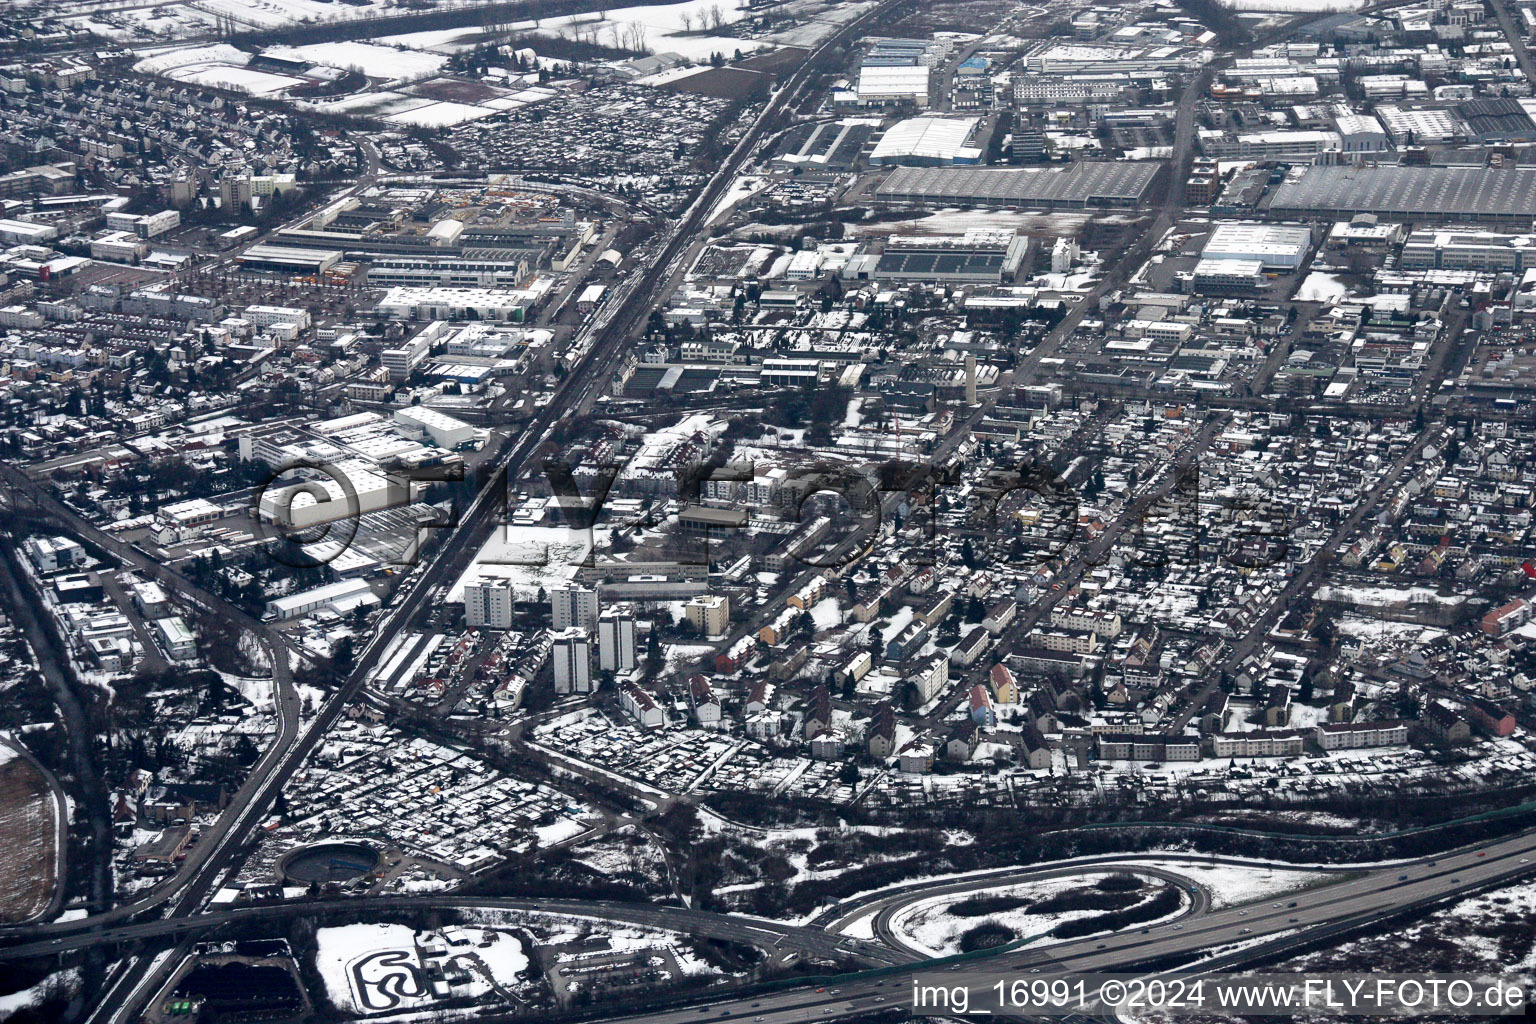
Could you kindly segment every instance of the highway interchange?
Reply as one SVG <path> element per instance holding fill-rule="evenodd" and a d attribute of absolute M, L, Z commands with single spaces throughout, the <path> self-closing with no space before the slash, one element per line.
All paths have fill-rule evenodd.
<path fill-rule="evenodd" d="M 832 981 L 817 979 L 770 991 L 750 990 L 739 997 L 702 999 L 640 1015 L 606 1018 L 646 1024 L 666 1024 L 699 1019 L 749 1019 L 758 1024 L 850 1017 L 908 1004 L 913 978 L 932 980 L 937 972 L 963 971 L 978 1006 L 994 980 L 1048 974 L 1129 971 L 1187 965 L 1199 971 L 1239 967 L 1280 956 L 1299 946 L 1536 873 L 1536 829 L 1504 839 L 1423 857 L 1375 865 L 1310 865 L 1319 881 L 1303 889 L 1215 909 L 1195 869 L 1215 865 L 1245 867 L 1257 872 L 1290 865 L 1232 857 L 1166 853 L 1094 856 L 900 885 L 845 900 L 799 926 L 664 905 L 587 900 L 517 899 L 449 895 L 276 903 L 80 930 L 0 948 L 0 963 L 143 941 L 156 945 L 217 937 L 229 926 L 272 923 L 276 934 L 295 916 L 364 921 L 384 910 L 496 910 L 618 922 L 754 945 L 776 956 L 787 952 L 862 965 L 861 970 Z M 1054 878 L 1103 873 L 1126 869 L 1182 886 L 1189 898 L 1178 915 L 1149 925 L 1067 941 L 1026 943 L 986 957 L 931 960 L 902 940 L 890 922 L 905 907 L 941 896 L 954 898 Z M 162 981 L 171 958 L 155 958 L 158 969 L 136 974 L 132 992 L 143 994 Z M 1189 876 L 1170 864 L 1189 864 Z M 876 939 L 854 937 L 867 931 Z"/>

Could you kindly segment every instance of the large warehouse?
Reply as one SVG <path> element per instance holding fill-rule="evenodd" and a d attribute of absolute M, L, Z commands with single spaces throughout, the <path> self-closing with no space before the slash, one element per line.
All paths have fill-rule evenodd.
<path fill-rule="evenodd" d="M 344 253 L 338 250 L 329 251 L 263 244 L 256 244 L 237 257 L 242 269 L 296 274 L 319 275 L 329 270 L 342 260 Z"/>
<path fill-rule="evenodd" d="M 953 164 L 973 164 L 978 163 L 983 151 L 968 143 L 982 120 L 978 117 L 943 117 L 925 116 L 901 121 L 891 126 L 880 138 L 872 150 L 869 161 L 872 166 L 895 164 L 915 166 L 939 166 Z"/>
<path fill-rule="evenodd" d="M 1276 188 L 1268 210 L 1279 217 L 1345 217 L 1368 212 L 1381 218 L 1412 221 L 1439 220 L 1529 224 L 1536 209 L 1536 167 L 1441 167 L 1395 166 L 1371 167 L 1326 166 L 1310 168 Z"/>
<path fill-rule="evenodd" d="M 907 202 L 999 207 L 1025 207 L 1042 209 L 1135 208 L 1146 204 L 1164 168 L 1161 162 L 1146 161 L 1138 162 L 1082 162 L 1057 170 L 978 168 L 898 168 L 876 188 L 877 199 L 888 203 Z"/>
<path fill-rule="evenodd" d="M 860 69 L 855 90 L 858 104 L 862 106 L 906 104 L 921 107 L 927 106 L 929 95 L 929 68 L 922 66 L 900 66 L 864 65 Z"/>
<path fill-rule="evenodd" d="M 1011 230 L 975 228 L 962 235 L 922 236 L 891 236 L 877 261 L 861 260 L 850 261 L 843 276 L 888 282 L 965 283 L 995 284 L 1013 280 L 1028 249 L 1029 239 Z"/>
<path fill-rule="evenodd" d="M 1245 223 L 1224 223 L 1217 226 L 1202 249 L 1202 258 L 1208 260 L 1226 260 L 1257 261 L 1266 269 L 1293 270 L 1301 266 L 1311 248 L 1312 233 L 1309 227 L 1288 225 Z"/>

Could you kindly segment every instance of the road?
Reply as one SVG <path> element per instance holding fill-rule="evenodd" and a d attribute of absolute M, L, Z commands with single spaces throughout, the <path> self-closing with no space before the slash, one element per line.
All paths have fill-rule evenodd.
<path fill-rule="evenodd" d="M 1027 384 L 1044 360 L 1053 356 L 1062 341 L 1068 338 L 1089 312 L 1097 310 L 1099 300 L 1121 285 L 1151 254 L 1154 247 L 1177 221 L 1182 211 L 1189 170 L 1192 162 L 1196 136 L 1196 108 L 1210 81 L 1214 67 L 1208 65 L 1192 78 L 1181 93 L 1175 116 L 1175 139 L 1168 167 L 1168 189 L 1163 206 L 1137 242 L 1116 260 L 1115 269 L 1104 276 L 1033 349 L 1019 360 L 1013 372 L 1015 383 Z"/>
<path fill-rule="evenodd" d="M 0 478 L 32 495 L 45 511 L 71 533 L 117 558 L 123 565 L 157 581 L 186 601 L 207 610 L 259 638 L 272 666 L 275 685 L 276 732 L 274 738 L 217 821 L 190 850 L 177 872 L 150 892 L 111 909 L 76 921 L 37 926 L 37 931 L 70 926 L 91 926 L 119 921 L 169 902 L 205 868 L 216 850 L 232 848 L 228 838 L 235 823 L 248 818 L 266 773 L 273 771 L 298 734 L 301 722 L 301 699 L 292 679 L 287 641 L 275 630 L 186 579 L 116 536 L 102 531 L 58 500 L 48 490 L 11 465 L 0 462 Z"/>
<path fill-rule="evenodd" d="M 17 624 L 31 646 L 41 672 L 53 694 L 67 737 L 69 768 L 83 797 L 82 813 L 89 829 L 88 851 L 90 859 L 88 888 L 91 906 L 100 912 L 110 906 L 113 897 L 111 863 L 112 840 L 109 796 L 98 769 L 94 731 L 81 699 L 84 689 L 60 646 L 59 634 L 36 613 L 40 605 L 20 565 L 19 547 L 7 533 L 0 541 L 6 548 L 0 555 L 0 585 L 3 589 L 3 602 L 11 609 Z M 59 821 L 67 845 L 70 816 L 66 813 Z M 46 926 L 27 924 L 10 926 L 30 933 Z M 60 893 L 69 882 L 61 873 L 55 884 Z M 61 854 L 58 865 L 62 873 L 65 863 Z"/>
<path fill-rule="evenodd" d="M 1491 0 L 1490 6 L 1512 50 L 1516 60 L 1527 82 L 1536 84 L 1536 62 L 1532 58 L 1525 44 L 1525 38 L 1521 33 L 1508 5 L 1502 0 Z"/>
<path fill-rule="evenodd" d="M 696 1006 L 603 1018 L 628 1024 L 677 1024 L 700 1020 L 750 1020 L 757 1024 L 787 1024 L 851 1016 L 894 1006 L 909 1006 L 912 979 L 946 980 L 949 970 L 987 980 L 972 987 L 974 1005 L 979 1005 L 996 979 L 1026 977 L 1032 973 L 1126 972 L 1141 964 L 1172 958 L 1188 963 L 1205 954 L 1247 942 L 1253 945 L 1224 952 L 1209 964 L 1232 969 L 1307 941 L 1367 925 L 1404 910 L 1425 906 L 1496 883 L 1536 873 L 1536 833 L 1535 829 L 1495 843 L 1372 870 L 1336 883 L 1257 902 L 1107 935 L 1018 949 L 964 963 L 913 964 L 829 981 L 815 981 L 762 994 L 713 1001 L 702 1011 Z"/>
<path fill-rule="evenodd" d="M 998 652 L 1016 651 L 1030 631 L 1050 614 L 1057 604 L 1080 583 L 1089 570 L 1105 563 L 1119 540 L 1146 517 L 1150 508 L 1174 489 L 1183 473 L 1213 441 L 1225 421 L 1219 417 L 1213 417 L 1175 453 L 1172 461 L 1160 476 L 1143 482 L 1140 490 L 1098 537 L 1088 544 L 1075 543 L 1073 554 L 1055 575 L 1052 588 L 1033 600 L 998 637 L 992 648 Z M 995 658 L 982 658 L 972 667 L 959 675 L 950 692 L 923 720 L 926 727 L 938 730 L 967 696 L 972 684 L 985 683 Z"/>
<path fill-rule="evenodd" d="M 0 963 L 140 940 L 173 937 L 178 941 L 229 926 L 245 926 L 255 922 L 285 922 L 297 917 L 339 915 L 350 920 L 370 921 L 385 913 L 401 911 L 481 910 L 520 911 L 616 922 L 749 944 L 770 951 L 797 951 L 830 958 L 851 958 L 878 965 L 900 962 L 901 958 L 877 943 L 845 936 L 813 926 L 798 926 L 664 905 L 586 900 L 407 895 L 319 901 L 304 900 L 220 910 L 194 916 L 153 920 L 49 939 L 40 939 L 0 949 Z"/>
<path fill-rule="evenodd" d="M 277 742 L 271 744 L 230 807 L 192 851 L 185 866 L 154 900 L 155 905 L 169 902 L 172 917 L 192 913 L 211 892 L 280 791 L 364 687 L 394 637 L 414 628 L 435 609 L 496 528 L 504 505 L 508 481 L 517 480 L 543 449 L 557 422 L 589 410 L 608 385 L 611 368 L 664 294 L 662 289 L 677 271 L 677 259 L 692 243 L 705 218 L 776 119 L 802 93 L 819 61 L 893 9 L 902 0 L 882 0 L 824 40 L 795 72 L 789 75 L 681 218 L 677 220 L 643 266 L 633 271 L 620 288 L 618 301 L 608 303 L 581 336 L 580 357 L 551 400 L 497 458 L 502 468 L 481 490 L 432 558 L 409 575 L 395 600 L 375 624 L 371 639 L 356 653 L 355 668 L 323 704 L 303 732 L 298 732 L 296 695 L 291 723 L 284 714 Z M 126 1020 L 171 965 L 161 964 L 158 971 L 141 972 L 136 957 L 125 958 L 105 984 L 90 1020 Z M 125 906 L 109 921 L 97 916 L 47 926 L 55 932 L 82 931 L 115 921 L 131 912 Z M 175 589 L 186 594 L 188 584 L 173 572 Z M 136 565 L 144 556 L 123 554 L 126 560 Z M 352 191 L 367 186 L 371 172 Z M 128 547 L 112 537 L 113 547 Z"/>

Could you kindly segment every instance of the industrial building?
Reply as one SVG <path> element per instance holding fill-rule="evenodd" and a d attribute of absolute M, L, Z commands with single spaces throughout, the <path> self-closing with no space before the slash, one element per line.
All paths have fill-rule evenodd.
<path fill-rule="evenodd" d="M 302 471 L 309 478 L 297 483 L 268 489 L 262 492 L 257 512 L 263 520 L 300 530 L 325 523 L 346 519 L 408 503 L 420 485 L 388 477 L 370 463 L 358 458 L 339 460 L 327 466 L 327 472 Z"/>
<path fill-rule="evenodd" d="M 1380 122 L 1374 116 L 1362 114 L 1341 114 L 1334 117 L 1334 124 L 1340 138 L 1342 152 L 1351 154 L 1355 153 L 1380 152 L 1388 149 L 1388 137 Z"/>
<path fill-rule="evenodd" d="M 148 249 L 144 240 L 134 233 L 123 231 L 113 231 L 93 239 L 89 247 L 91 257 L 98 260 L 133 263 L 147 255 Z"/>
<path fill-rule="evenodd" d="M 1255 259 L 1201 259 L 1191 273 L 1190 290 L 1199 293 L 1220 293 L 1234 291 L 1247 291 L 1258 287 L 1263 280 L 1262 262 Z"/>
<path fill-rule="evenodd" d="M 1401 264 L 1404 269 L 1466 269 L 1493 272 L 1519 272 L 1536 267 L 1536 237 L 1529 234 L 1511 234 L 1461 229 L 1417 229 L 1410 234 L 1403 246 Z"/>
<path fill-rule="evenodd" d="M 1165 168 L 1160 162 L 1139 162 L 1080 162 L 1058 170 L 982 168 L 897 168 L 875 190 L 878 200 L 889 203 L 937 203 L 997 207 L 1023 207 L 1045 209 L 1132 209 L 1145 205 Z"/>
<path fill-rule="evenodd" d="M 1337 132 L 1322 130 L 1285 130 L 1237 134 L 1230 134 L 1217 130 L 1202 130 L 1198 136 L 1202 152 L 1209 157 L 1223 159 L 1311 161 L 1342 150 L 1344 141 Z"/>
<path fill-rule="evenodd" d="M 242 310 L 242 318 L 248 321 L 257 328 L 263 328 L 282 323 L 290 323 L 302 330 L 307 330 L 312 324 L 312 319 L 308 310 L 296 307 L 261 305 L 249 305 Z"/>
<path fill-rule="evenodd" d="M 396 257 L 373 258 L 368 273 L 368 283 L 381 287 L 412 286 L 436 286 L 462 288 L 518 287 L 526 281 L 530 271 L 528 259 L 483 259 L 412 257 Z"/>
<path fill-rule="evenodd" d="M 37 165 L 0 175 L 0 198 L 29 194 L 43 194 L 60 195 L 72 189 L 76 183 L 75 165 L 72 161 L 51 165 Z"/>
<path fill-rule="evenodd" d="M 784 166 L 803 166 L 816 169 L 845 170 L 852 167 L 878 125 L 878 120 L 850 118 L 831 123 L 799 125 L 785 133 L 778 146 L 774 161 Z"/>
<path fill-rule="evenodd" d="M 1275 215 L 1290 218 L 1317 216 L 1330 218 L 1369 212 L 1383 219 L 1420 220 L 1458 220 L 1485 223 L 1516 223 L 1528 226 L 1536 209 L 1536 167 L 1443 167 L 1409 166 L 1347 167 L 1311 167 L 1276 188 L 1268 210 Z"/>
<path fill-rule="evenodd" d="M 266 617 L 281 621 L 324 610 L 339 614 L 344 614 L 361 605 L 376 605 L 378 600 L 367 583 L 361 580 L 344 580 L 306 591 L 269 600 L 266 605 Z"/>
<path fill-rule="evenodd" d="M 973 229 L 962 235 L 916 236 L 893 236 L 886 241 L 883 252 L 877 257 L 861 256 L 846 264 L 842 275 L 854 279 L 870 279 L 889 282 L 1001 283 L 1013 280 L 1028 249 L 1029 239 L 1011 230 Z"/>
<path fill-rule="evenodd" d="M 180 213 L 175 210 L 166 210 L 151 214 L 134 214 L 114 212 L 106 214 L 106 225 L 109 230 L 131 232 L 142 238 L 151 239 L 172 231 L 180 225 L 181 219 Z"/>
<path fill-rule="evenodd" d="M 1431 108 L 1406 108 L 1393 105 L 1379 105 L 1375 112 L 1394 144 L 1400 146 L 1446 145 L 1467 140 L 1470 133 L 1464 122 L 1452 110 Z"/>
<path fill-rule="evenodd" d="M 1305 260 L 1312 246 L 1312 233 L 1309 227 L 1304 226 L 1251 223 L 1222 223 L 1213 230 L 1202 251 L 1202 260 L 1227 260 L 1258 261 L 1264 269 L 1296 270 Z"/>
<path fill-rule="evenodd" d="M 983 151 L 970 143 L 982 119 L 976 117 L 964 118 L 925 116 L 900 121 L 890 127 L 876 143 L 869 157 L 871 166 L 898 164 L 912 166 L 941 166 L 953 164 L 973 164 L 979 162 Z"/>
<path fill-rule="evenodd" d="M 8 245 L 35 245 L 57 238 L 60 230 L 53 225 L 0 217 L 0 243 Z"/>
<path fill-rule="evenodd" d="M 903 65 L 866 65 L 861 66 L 854 93 L 857 104 L 861 106 L 902 105 L 924 107 L 928 105 L 930 69 L 925 66 Z"/>
<path fill-rule="evenodd" d="M 389 373 L 392 380 L 405 380 L 424 361 L 435 343 L 441 339 L 446 331 L 446 324 L 440 321 L 434 321 L 416 335 L 401 345 L 383 350 L 381 354 L 381 364 Z"/>
<path fill-rule="evenodd" d="M 321 275 L 343 260 L 343 251 L 310 249 L 262 244 L 252 246 L 236 258 L 242 269 L 304 275 Z"/>
<path fill-rule="evenodd" d="M 472 319 L 521 322 L 526 310 L 526 298 L 523 293 L 498 289 L 431 287 L 392 287 L 376 307 L 379 316 L 395 319 L 436 320 L 461 320 Z"/>
<path fill-rule="evenodd" d="M 421 406 L 412 406 L 397 409 L 394 414 L 394 421 L 404 428 L 407 434 L 417 439 L 428 438 L 440 448 L 451 449 L 474 441 L 477 435 L 474 427 L 437 410 Z"/>

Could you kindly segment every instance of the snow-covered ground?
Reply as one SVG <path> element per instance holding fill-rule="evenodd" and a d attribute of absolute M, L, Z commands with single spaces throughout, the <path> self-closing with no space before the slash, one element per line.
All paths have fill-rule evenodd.
<path fill-rule="evenodd" d="M 1303 281 L 1294 298 L 1300 302 L 1334 302 L 1342 300 L 1348 294 L 1348 288 L 1333 275 L 1320 272 L 1311 272 Z"/>
<path fill-rule="evenodd" d="M 248 68 L 222 64 L 212 64 L 193 67 L 183 67 L 167 73 L 167 77 L 182 82 L 240 92 L 255 96 L 269 95 L 281 93 L 301 83 L 301 79 Z"/>
<path fill-rule="evenodd" d="M 948 908 L 979 895 L 985 897 L 1019 897 L 1033 904 L 1068 891 L 1092 886 L 1115 871 L 1099 871 L 959 894 L 950 894 L 915 902 L 892 916 L 891 927 L 904 941 L 934 957 L 950 955 L 961 952 L 961 939 L 965 932 L 979 925 L 993 923 L 1009 927 L 1019 939 L 1033 939 L 1032 945 L 1062 941 L 1047 934 L 1060 923 L 1104 914 L 1103 910 L 1086 910 L 1055 913 L 1031 913 L 1028 907 L 973 916 L 952 915 Z M 1187 907 L 1187 898 L 1182 898 L 1178 914 Z M 870 925 L 861 919 L 856 922 L 863 929 Z M 1163 880 L 1154 879 L 1155 886 L 1168 885 Z"/>
<path fill-rule="evenodd" d="M 52 996 L 67 996 L 77 990 L 80 984 L 80 972 L 78 968 L 67 968 L 52 974 L 30 987 L 0 997 L 0 1021 L 5 1020 L 25 1009 L 39 1005 Z"/>
<path fill-rule="evenodd" d="M 438 101 L 388 115 L 387 120 L 396 123 L 416 127 L 448 127 L 494 115 L 502 112 L 493 108 L 447 101 Z"/>
<path fill-rule="evenodd" d="M 541 587 L 547 590 L 573 577 L 589 549 L 581 533 L 562 527 L 542 527 L 507 524 L 494 531 L 469 568 L 445 598 L 448 603 L 463 602 L 463 580 L 484 575 L 504 577 L 512 579 L 518 600 L 531 600 Z M 609 541 L 604 537 L 599 540 L 599 547 L 606 547 Z M 600 535 L 608 531 L 595 530 Z"/>
<path fill-rule="evenodd" d="M 433 1000 L 416 951 L 414 930 L 399 924 L 356 924 L 319 929 L 316 934 L 316 966 L 331 1002 L 358 1015 L 425 1006 Z"/>
<path fill-rule="evenodd" d="M 355 69 L 371 78 L 393 82 L 414 81 L 430 77 L 438 72 L 448 59 L 444 55 L 355 41 L 342 41 L 311 44 L 296 47 L 274 46 L 265 51 L 268 55 L 299 59 L 338 69 Z"/>
<path fill-rule="evenodd" d="M 1179 873 L 1206 888 L 1210 892 L 1212 909 L 1217 909 L 1276 897 L 1331 879 L 1331 875 L 1314 871 L 1288 870 L 1260 865 L 1201 865 L 1180 861 L 1139 863 Z"/>
<path fill-rule="evenodd" d="M 134 70 L 146 74 L 162 74 L 174 69 L 203 65 L 245 66 L 252 56 L 227 43 L 190 47 L 165 51 L 143 58 L 134 65 Z"/>
<path fill-rule="evenodd" d="M 316 965 L 332 1003 L 361 1015 L 414 1009 L 435 1001 L 425 976 L 414 929 L 399 924 L 358 924 L 320 929 L 316 935 Z M 516 936 L 508 932 L 451 927 L 420 935 L 423 950 L 430 944 L 441 950 L 432 960 L 456 961 L 467 971 L 467 980 L 453 986 L 451 997 L 477 998 L 493 990 L 493 985 L 512 990 L 520 984 L 519 974 L 528 968 L 528 956 Z"/>
<path fill-rule="evenodd" d="M 549 847 L 582 834 L 590 829 L 588 824 L 574 819 L 562 817 L 557 821 L 549 825 L 535 827 L 533 831 L 537 834 L 539 847 Z"/>
<path fill-rule="evenodd" d="M 700 62 L 716 52 L 729 57 L 738 49 L 747 53 L 763 48 L 765 43 L 707 33 L 713 26 L 713 13 L 719 11 L 722 26 L 734 23 L 746 14 L 741 0 L 687 0 L 676 4 L 614 8 L 606 11 L 606 19 L 594 13 L 542 20 L 537 23 L 522 23 L 519 28 L 576 39 L 593 39 L 600 44 L 625 46 L 634 25 L 643 30 L 645 48 L 655 53 L 672 52 Z"/>
<path fill-rule="evenodd" d="M 1365 0 L 1220 0 L 1224 6 L 1240 11 L 1295 13 L 1321 13 L 1353 11 L 1365 6 Z"/>

